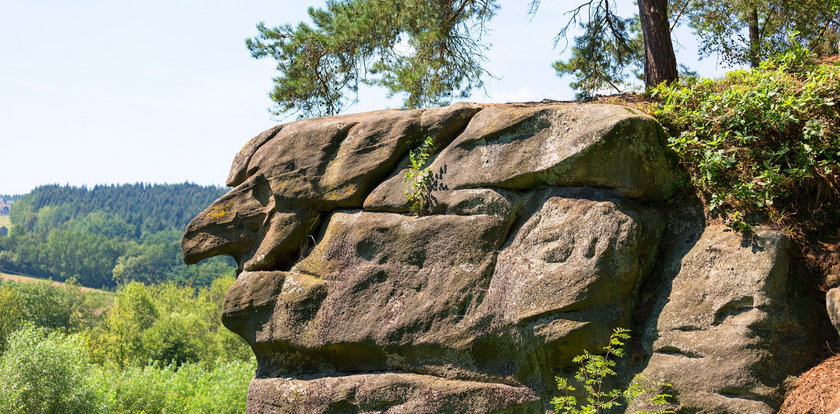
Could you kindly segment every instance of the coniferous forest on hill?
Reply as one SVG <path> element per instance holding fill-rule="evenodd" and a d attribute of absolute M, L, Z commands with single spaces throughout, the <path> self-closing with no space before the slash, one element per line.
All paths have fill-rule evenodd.
<path fill-rule="evenodd" d="M 17 200 L 11 212 L 12 231 L 9 236 L 0 238 L 0 272 L 20 274 L 59 281 L 70 279 L 83 286 L 95 288 L 111 288 L 133 281 L 152 283 L 171 281 L 181 285 L 208 286 L 220 275 L 233 275 L 234 263 L 226 258 L 213 258 L 194 266 L 186 266 L 181 259 L 179 241 L 184 228 L 191 218 L 225 192 L 225 188 L 183 184 L 135 184 L 98 186 L 91 188 L 51 185 L 39 187 Z"/>

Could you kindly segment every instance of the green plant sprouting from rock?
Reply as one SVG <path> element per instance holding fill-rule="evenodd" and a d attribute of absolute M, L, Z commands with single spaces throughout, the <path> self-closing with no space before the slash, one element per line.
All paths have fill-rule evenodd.
<path fill-rule="evenodd" d="M 769 220 L 785 225 L 786 217 L 810 209 L 801 204 L 802 200 L 818 198 L 820 203 L 827 205 L 840 202 L 840 108 L 836 99 L 840 94 L 840 64 L 817 62 L 807 49 L 799 48 L 762 62 L 758 68 L 732 71 L 720 80 L 685 78 L 676 84 L 660 86 L 652 90 L 652 97 L 658 101 L 652 108 L 652 113 L 671 133 L 670 143 L 690 172 L 694 183 L 706 199 L 713 216 L 719 216 L 737 230 L 747 231 L 752 223 Z"/>
<path fill-rule="evenodd" d="M 409 165 L 407 170 L 404 175 L 404 182 L 408 183 L 409 187 L 405 192 L 405 196 L 409 203 L 410 212 L 415 215 L 420 215 L 427 214 L 429 209 L 433 175 L 431 170 L 427 164 L 429 158 L 434 150 L 434 141 L 432 137 L 427 137 L 419 147 L 409 153 Z"/>
<path fill-rule="evenodd" d="M 603 355 L 592 354 L 585 350 L 583 354 L 577 356 L 572 360 L 579 365 L 575 378 L 585 395 L 584 402 L 578 402 L 577 397 L 568 394 L 577 390 L 575 386 L 570 385 L 566 378 L 556 377 L 557 387 L 565 396 L 555 397 L 551 400 L 555 413 L 570 414 L 597 414 L 621 405 L 622 401 L 629 402 L 646 395 L 648 404 L 661 409 L 654 411 L 641 411 L 650 414 L 665 414 L 674 412 L 664 408 L 667 404 L 666 400 L 670 395 L 654 391 L 671 385 L 666 383 L 653 381 L 641 375 L 637 375 L 625 390 L 616 389 L 604 390 L 603 386 L 607 378 L 616 375 L 614 368 L 616 364 L 615 358 L 624 357 L 624 344 L 630 337 L 628 329 L 616 328 L 609 339 L 609 344 L 605 347 Z"/>

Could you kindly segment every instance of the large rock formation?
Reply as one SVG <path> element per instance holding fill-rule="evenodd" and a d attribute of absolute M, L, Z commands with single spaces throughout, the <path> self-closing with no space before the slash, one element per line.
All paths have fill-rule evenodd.
<path fill-rule="evenodd" d="M 674 384 L 675 407 L 695 412 L 773 412 L 782 400 L 784 379 L 805 367 L 822 338 L 819 304 L 796 298 L 797 282 L 790 280 L 789 244 L 781 233 L 762 229 L 750 243 L 721 227 L 704 228 L 702 215 L 685 213 L 672 194 L 686 182 L 656 121 L 623 106 L 582 104 L 460 105 L 426 110 L 385 111 L 292 122 L 259 134 L 236 156 L 227 183 L 234 188 L 188 224 L 182 245 L 187 263 L 222 254 L 235 257 L 241 274 L 227 295 L 222 321 L 252 346 L 259 366 L 249 391 L 248 410 L 255 413 L 438 413 L 541 413 L 550 408 L 555 376 L 569 376 L 574 355 L 604 346 L 614 327 L 633 327 L 638 333 L 640 356 L 622 367 L 626 377 L 636 372 Z M 434 140 L 427 216 L 409 215 L 408 153 L 428 137 Z"/>

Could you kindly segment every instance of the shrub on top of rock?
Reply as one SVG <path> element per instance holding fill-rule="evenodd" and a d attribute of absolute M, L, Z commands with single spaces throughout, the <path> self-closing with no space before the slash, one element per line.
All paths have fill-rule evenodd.
<path fill-rule="evenodd" d="M 737 229 L 746 230 L 750 223 L 768 220 L 784 222 L 786 217 L 803 208 L 799 205 L 805 193 L 814 193 L 837 206 L 840 199 L 840 110 L 836 100 L 840 92 L 840 65 L 832 63 L 817 64 L 807 49 L 796 49 L 763 62 L 758 68 L 731 71 L 724 78 L 716 80 L 688 77 L 675 84 L 658 86 L 650 93 L 658 102 L 651 106 L 652 113 L 670 132 L 670 144 L 690 171 L 693 183 L 704 195 L 712 213 L 721 216 Z"/>

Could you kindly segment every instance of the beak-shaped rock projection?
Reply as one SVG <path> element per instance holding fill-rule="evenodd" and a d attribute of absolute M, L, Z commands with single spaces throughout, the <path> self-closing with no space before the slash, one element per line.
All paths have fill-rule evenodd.
<path fill-rule="evenodd" d="M 798 370 L 819 347 L 821 324 L 801 321 L 826 319 L 806 306 L 790 306 L 788 243 L 781 233 L 762 229 L 749 244 L 723 227 L 705 226 L 703 213 L 657 122 L 631 108 L 609 104 L 463 104 L 423 110 L 393 110 L 298 121 L 274 127 L 252 139 L 235 158 L 227 182 L 233 189 L 198 215 L 187 227 L 181 246 L 187 264 L 217 255 L 230 255 L 239 263 L 238 278 L 225 297 L 223 324 L 247 340 L 257 357 L 258 369 L 249 389 L 248 411 L 259 413 L 544 413 L 555 390 L 555 377 L 573 378 L 575 355 L 601 350 L 615 327 L 633 328 L 634 348 L 617 377 L 626 384 L 635 372 L 674 384 L 672 407 L 692 411 L 770 413 L 778 407 L 783 380 Z"/>

